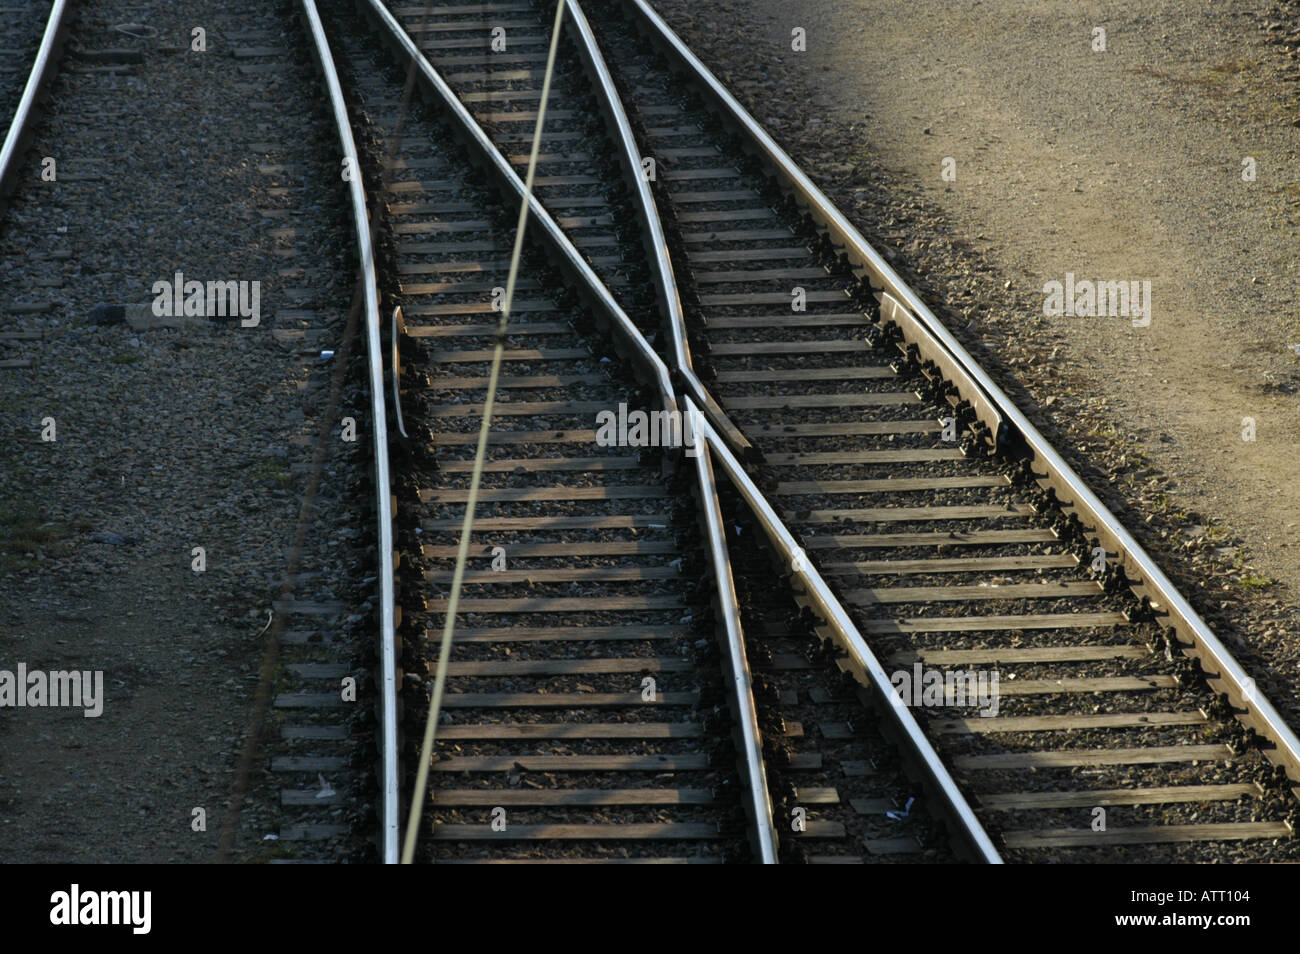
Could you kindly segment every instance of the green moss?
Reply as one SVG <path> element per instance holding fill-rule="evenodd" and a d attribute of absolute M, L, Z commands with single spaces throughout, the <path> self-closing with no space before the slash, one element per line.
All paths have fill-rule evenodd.
<path fill-rule="evenodd" d="M 281 458 L 269 457 L 263 459 L 252 466 L 249 470 L 249 476 L 258 482 L 269 484 L 280 489 L 291 489 L 294 484 L 294 479 L 286 463 Z"/>
<path fill-rule="evenodd" d="M 1218 65 L 1210 67 L 1209 71 L 1204 75 L 1221 77 L 1239 74 L 1259 65 L 1259 61 L 1252 59 L 1238 59 L 1226 61 Z"/>
<path fill-rule="evenodd" d="M 266 864 L 273 860 L 282 859 L 295 859 L 301 856 L 297 843 L 277 841 L 264 842 L 259 852 L 248 859 L 249 864 Z"/>

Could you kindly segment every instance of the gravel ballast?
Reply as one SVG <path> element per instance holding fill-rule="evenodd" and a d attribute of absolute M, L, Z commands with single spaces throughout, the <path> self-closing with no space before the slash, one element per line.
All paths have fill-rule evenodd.
<path fill-rule="evenodd" d="M 280 598 L 331 368 L 318 354 L 336 339 L 351 293 L 352 270 L 332 131 L 323 113 L 301 26 L 287 4 L 252 13 L 236 4 L 90 2 L 74 6 L 68 50 L 0 240 L 0 327 L 44 333 L 42 340 L 21 342 L 34 367 L 0 372 L 0 590 L 9 596 L 0 615 L 0 668 L 102 670 L 103 714 L 85 719 L 79 709 L 14 709 L 0 719 L 0 859 L 11 862 L 194 862 L 214 859 L 256 690 L 273 600 Z M 367 518 L 343 494 L 343 485 L 367 459 L 364 426 L 357 444 L 331 439 L 293 598 L 353 604 L 357 561 L 350 551 Z M 196 319 L 185 329 L 132 327 L 113 306 L 126 304 L 130 317 L 150 319 L 155 284 L 179 273 L 198 281 L 259 282 L 259 322 Z M 235 858 L 263 858 L 280 823 L 278 791 L 261 748 L 253 767 Z M 43 156 L 57 160 L 57 180 L 39 180 Z M 138 51 L 138 56 L 95 57 L 105 47 Z M 271 56 L 234 55 L 270 44 Z M 192 48 L 202 27 L 206 50 Z"/>

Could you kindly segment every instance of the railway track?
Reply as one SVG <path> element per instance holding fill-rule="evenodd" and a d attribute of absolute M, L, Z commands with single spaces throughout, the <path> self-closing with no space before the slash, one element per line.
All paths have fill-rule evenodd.
<path fill-rule="evenodd" d="M 365 534 L 379 525 L 349 499 L 355 471 L 367 462 L 341 439 L 334 408 L 348 409 L 354 383 L 346 374 L 349 344 L 340 312 L 350 290 L 346 244 L 325 254 L 316 236 L 336 232 L 339 206 L 322 200 L 337 168 L 315 168 L 322 125 L 304 109 L 295 123 L 262 122 L 313 83 L 302 40 L 279 10 L 212 9 L 204 20 L 210 45 L 199 51 L 163 9 L 140 24 L 113 4 L 91 7 L 58 1 L 5 6 L 12 116 L 0 163 L 4 248 L 0 367 L 19 368 L 4 379 L 3 558 L 15 523 L 61 528 L 60 558 L 27 569 L 21 561 L 0 560 L 6 591 L 20 592 L 31 608 L 29 653 L 67 638 L 108 674 L 110 693 L 104 725 L 138 758 L 111 779 L 143 804 L 183 789 L 201 797 L 219 856 L 298 861 L 360 857 L 348 817 L 368 793 L 370 764 L 354 774 L 349 758 L 371 728 L 339 691 L 341 679 L 366 680 L 360 641 L 370 563 Z M 229 312 L 162 316 L 150 308 L 154 280 L 184 271 L 190 278 L 226 279 L 266 291 L 247 330 Z M 197 157 L 151 146 L 150 126 L 185 86 L 227 136 Z M 204 681 L 207 710 L 232 727 L 236 713 L 254 711 L 242 774 L 228 748 L 239 729 L 196 737 L 195 703 L 180 699 L 192 682 Z M 17 727 L 4 783 L 11 797 L 24 771 L 58 773 L 58 757 Z M 14 799 L 7 820 L 23 823 L 36 858 L 54 858 L 61 846 L 38 835 L 65 824 L 58 813 Z M 111 812 L 95 820 L 106 839 L 176 861 L 157 840 Z M 131 702 L 145 707 L 158 690 L 166 694 L 169 717 L 141 742 L 122 727 Z M 177 580 L 172 534 L 205 538 L 197 552 L 238 554 L 234 560 L 201 560 Z M 151 772 L 182 733 L 188 757 L 204 767 L 197 785 L 185 766 Z M 207 215 L 227 229 L 236 223 L 250 241 L 236 250 L 214 230 L 201 228 Z M 191 418 L 185 406 L 223 407 L 220 420 Z M 83 610 L 65 626 L 63 594 L 74 592 Z M 210 858 L 207 839 L 195 828 L 190 857 Z M 98 759 L 115 767 L 113 744 L 95 744 Z M 275 645 L 261 680 L 255 666 L 266 643 Z M 118 187 L 131 190 L 130 204 L 109 201 Z M 78 575 L 82 569 L 110 585 L 102 591 Z M 223 170 L 221 177 L 196 174 L 206 161 Z M 43 367 L 33 367 L 36 342 L 44 342 Z M 30 426 L 48 416 L 48 441 Z M 378 419 L 367 409 L 350 412 L 364 421 Z M 243 118 L 225 110 L 238 97 Z M 73 815 L 76 798 L 57 800 Z"/>
<path fill-rule="evenodd" d="M 903 337 L 909 310 L 827 234 L 779 181 L 764 178 L 761 162 L 745 162 L 737 146 L 711 131 L 708 111 L 685 108 L 670 123 L 700 131 L 682 136 L 645 129 L 645 154 L 668 150 L 681 174 L 659 193 L 680 244 L 688 320 L 711 360 L 717 399 L 765 456 L 759 479 L 898 672 L 913 666 L 912 692 L 922 669 L 943 674 L 1000 675 L 996 715 L 944 712 L 928 728 L 985 822 L 1017 860 L 1123 858 L 1195 860 L 1198 846 L 1258 841 L 1266 857 L 1276 840 L 1289 841 L 1296 818 L 1285 775 L 1261 756 L 1256 744 L 1293 769 L 1294 741 L 1278 718 L 1268 742 L 1231 720 L 1234 701 L 1214 696 L 1199 677 L 1199 657 L 1181 655 L 1186 639 L 1148 572 L 1145 591 L 1130 588 L 1144 559 L 1134 543 L 1108 537 L 1059 506 L 1057 494 L 1075 489 L 1021 427 L 1022 446 L 1003 429 L 1005 400 L 989 401 L 990 389 L 962 380 Z M 685 88 L 672 89 L 637 51 L 630 31 L 605 33 L 635 101 L 657 107 L 683 103 Z M 686 169 L 716 164 L 715 155 L 731 155 L 749 174 L 723 188 L 702 189 Z M 638 19 L 671 57 L 682 52 L 650 19 Z M 1247 684 L 1244 713 L 1261 701 Z M 800 242 L 775 235 L 789 225 Z M 792 293 L 805 307 L 792 311 Z"/>
<path fill-rule="evenodd" d="M 497 413 L 473 547 L 442 723 L 423 859 L 445 862 L 712 862 L 776 854 L 759 752 L 734 767 L 724 723 L 753 721 L 752 702 L 743 688 L 728 707 L 705 591 L 691 581 L 711 571 L 730 590 L 725 559 L 700 562 L 700 545 L 685 550 L 682 540 L 718 532 L 713 492 L 688 469 L 669 481 L 659 461 L 622 448 L 593 448 L 592 411 L 640 403 L 636 390 L 612 378 L 576 326 L 592 326 L 592 315 L 563 301 L 556 284 L 526 278 L 513 311 Z M 420 436 L 416 447 L 436 453 L 407 472 L 397 511 L 416 514 L 406 527 L 401 586 L 417 595 L 404 606 L 404 632 L 422 635 L 447 611 L 446 590 L 465 503 L 495 324 L 490 295 L 504 285 L 510 234 L 491 219 L 503 212 L 499 199 L 467 181 L 465 157 L 441 148 L 429 159 L 440 130 L 413 118 L 398 148 L 381 138 L 370 142 L 387 174 L 388 230 L 403 308 L 402 377 L 408 384 L 402 417 Z M 346 28 L 336 32 L 348 74 L 374 76 L 374 55 Z M 355 84 L 367 112 L 391 115 L 398 105 L 393 87 L 379 79 Z M 418 687 L 432 670 L 427 637 L 405 659 Z M 759 773 L 749 839 L 741 810 L 747 767 Z M 671 393 L 660 389 L 653 399 L 658 409 L 678 413 Z M 694 486 L 701 511 L 673 503 Z M 643 372 L 660 385 L 667 377 L 643 361 Z M 617 248 L 616 236 L 596 236 L 597 244 Z M 835 829 L 813 822 L 809 837 Z M 712 516 L 695 529 L 702 510 Z M 727 625 L 717 634 L 727 648 Z"/>
<path fill-rule="evenodd" d="M 535 184 L 528 245 L 510 327 L 416 860 L 438 863 L 658 863 L 927 861 L 1293 861 L 1300 742 L 1151 560 L 926 308 L 641 0 L 568 7 Z M 395 861 L 445 615 L 531 136 L 537 118 L 554 6 L 525 1 L 328 4 L 324 24 L 301 3 L 322 67 L 343 73 L 331 96 L 344 155 L 362 175 L 349 188 L 361 261 L 375 525 L 377 633 L 373 675 L 381 858 Z M 339 679 L 354 672 L 346 602 L 299 600 L 319 573 L 287 576 L 278 605 L 290 688 L 274 704 L 296 713 L 271 764 L 293 817 L 281 837 L 340 845 L 350 830 L 340 815 L 370 793 L 350 777 L 356 720 L 340 720 Z M 0 202 L 6 202 L 64 38 L 65 0 L 9 8 L 0 45 L 20 67 L 0 74 L 13 117 L 0 159 Z M 595 422 L 643 413 L 694 423 L 694 447 L 606 446 Z M 257 82 L 284 52 L 258 30 L 234 40 L 239 67 Z M 311 316 L 284 309 L 273 332 L 282 343 L 323 343 Z M 31 365 L 2 351 L 40 332 L 0 330 L 0 367 Z M 265 164 L 285 200 L 299 182 L 291 164 Z M 407 110 L 401 86 L 412 68 L 424 100 Z"/>
<path fill-rule="evenodd" d="M 768 841 L 788 860 L 857 860 L 934 847 L 933 820 L 943 821 L 959 855 L 990 861 L 1273 860 L 1293 858 L 1298 742 L 1273 709 L 1159 570 L 957 342 L 640 0 L 568 12 L 536 179 L 538 245 L 529 254 L 514 309 L 435 763 L 423 861 L 765 861 Z M 494 292 L 504 287 L 519 180 L 538 107 L 552 10 L 528 3 L 359 5 L 402 73 L 411 61 L 426 99 L 400 140 L 365 123 L 385 217 L 378 256 L 385 300 L 402 303 L 399 375 L 409 458 L 396 482 L 407 714 L 423 717 L 435 632 L 440 629 L 495 332 Z M 618 409 L 699 412 L 700 459 L 598 446 L 591 421 Z M 397 115 L 402 93 L 352 19 L 328 31 L 366 115 Z M 872 736 L 879 727 L 920 783 L 886 782 L 875 795 L 855 781 L 892 758 Z M 757 549 L 769 550 L 803 614 L 751 563 Z M 622 362 L 591 346 L 596 329 L 611 335 Z M 745 662 L 752 654 L 762 674 L 755 703 Z M 746 553 L 735 572 L 722 537 Z M 874 752 L 863 760 L 844 756 L 841 742 Z M 902 836 L 890 824 L 928 819 Z"/>
<path fill-rule="evenodd" d="M 526 279 L 509 333 L 503 384 L 460 623 L 429 812 L 435 819 L 424 858 L 457 861 L 711 861 L 776 856 L 768 788 L 735 609 L 727 609 L 729 572 L 707 456 L 665 478 L 663 462 L 626 448 L 594 448 L 593 413 L 643 405 L 677 413 L 668 373 L 600 283 L 587 276 L 587 294 L 595 300 L 587 314 L 542 280 Z M 501 288 L 509 249 L 509 210 L 465 179 L 465 157 L 438 147 L 448 136 L 408 118 L 399 152 L 372 126 L 358 133 L 388 174 L 383 196 L 388 215 L 377 256 L 401 282 L 403 415 L 418 452 L 397 500 L 400 527 L 403 663 L 418 688 L 431 668 L 428 633 L 439 628 L 466 490 L 494 329 L 491 292 Z M 816 816 L 820 805 L 856 812 L 832 785 L 796 784 L 802 772 L 825 773 L 821 753 L 815 750 L 778 755 L 801 816 L 784 841 L 825 841 L 829 858 L 859 860 L 864 847 L 846 839 L 846 824 Z M 357 38 L 362 32 L 347 22 L 332 29 L 345 77 L 352 75 L 365 115 L 395 115 L 401 94 Z M 611 361 L 589 351 L 591 326 L 609 326 L 643 383 L 639 394 L 602 373 Z M 903 815 L 888 836 L 868 840 L 867 850 L 901 856 L 924 849 L 907 831 L 921 819 Z M 863 777 L 869 758 L 836 759 L 838 777 Z M 606 253 L 624 250 L 626 240 L 596 231 L 587 240 Z M 800 723 L 771 719 L 768 736 L 799 738 Z M 883 815 L 894 803 L 860 800 L 864 814 Z M 732 769 L 727 724 L 736 734 L 739 766 Z M 837 671 L 820 688 L 828 699 L 839 681 Z M 673 505 L 694 490 L 696 507 Z M 796 692 L 775 695 L 794 705 Z M 847 754 L 865 748 L 849 739 Z M 710 592 L 722 601 L 710 612 Z"/>

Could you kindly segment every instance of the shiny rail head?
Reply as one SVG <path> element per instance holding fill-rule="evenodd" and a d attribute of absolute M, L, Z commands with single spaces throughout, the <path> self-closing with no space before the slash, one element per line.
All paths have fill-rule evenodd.
<path fill-rule="evenodd" d="M 67 30 L 69 0 L 54 0 L 32 68 L 0 151 L 0 215 L 8 207 L 8 198 L 14 189 L 24 156 L 24 147 L 30 138 L 37 103 L 41 94 L 52 81 L 57 68 Z"/>
<path fill-rule="evenodd" d="M 657 297 L 671 343 L 671 380 L 677 391 L 691 394 L 715 428 L 727 439 L 732 450 L 747 462 L 761 460 L 761 454 L 729 419 L 719 404 L 707 391 L 694 373 L 684 314 L 674 271 L 657 206 L 642 170 L 640 153 L 625 109 L 593 32 L 579 4 L 570 0 L 567 6 L 566 26 L 571 32 L 608 124 L 612 127 L 621 167 L 640 216 Z"/>
<path fill-rule="evenodd" d="M 738 598 L 736 594 L 715 477 L 708 448 L 704 445 L 694 457 L 701 518 L 710 560 L 714 570 L 717 600 L 720 611 L 719 636 L 727 662 L 727 680 L 729 702 L 740 733 L 740 749 L 748 795 L 746 810 L 751 822 L 750 839 L 757 858 L 761 864 L 778 864 L 779 844 L 756 704 L 753 695 L 753 681 L 744 642 Z M 695 408 L 687 396 L 684 400 L 689 409 Z"/>
<path fill-rule="evenodd" d="M 388 431 L 384 377 L 384 354 L 381 341 L 379 301 L 370 228 L 358 156 L 337 71 L 314 0 L 301 0 L 301 10 L 319 68 L 325 79 L 341 152 L 354 171 L 348 186 L 363 283 L 367 353 L 373 436 L 375 509 L 378 532 L 377 554 L 385 555 L 393 553 L 393 519 L 388 452 Z M 380 755 L 381 759 L 380 854 L 385 864 L 397 863 L 400 816 L 397 739 L 396 619 L 393 559 L 382 556 L 378 559 L 380 608 L 379 621 Z"/>

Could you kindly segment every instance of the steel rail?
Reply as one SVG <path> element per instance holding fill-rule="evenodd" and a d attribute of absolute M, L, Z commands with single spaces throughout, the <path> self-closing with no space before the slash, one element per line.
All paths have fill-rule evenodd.
<path fill-rule="evenodd" d="M 695 463 L 702 515 L 716 584 L 722 629 L 721 637 L 728 662 L 729 697 L 739 730 L 742 773 L 750 793 L 749 812 L 753 825 L 752 842 L 761 864 L 776 864 L 778 859 L 778 842 L 752 680 L 740 622 L 740 615 L 708 448 L 696 445 Z M 631 125 L 594 34 L 577 0 L 567 0 L 565 24 L 584 64 L 612 132 L 622 168 L 637 205 L 658 299 L 672 344 L 671 360 L 676 380 L 687 374 L 689 395 L 679 396 L 686 435 L 700 410 L 695 403 L 708 394 L 693 373 L 684 316 L 663 229 L 653 197 L 646 182 Z M 715 426 L 733 427 L 723 414 Z M 718 416 L 722 410 L 708 397 Z M 742 437 L 741 451 L 750 446 Z M 713 417 L 707 404 L 702 413 Z"/>
<path fill-rule="evenodd" d="M 535 199 L 528 204 L 531 220 L 539 230 L 547 250 L 583 299 L 611 330 L 617 350 L 624 351 L 643 381 L 655 385 L 662 408 L 680 414 L 667 365 L 646 341 L 632 321 L 546 209 Z M 407 61 L 416 67 L 416 75 L 425 91 L 431 93 L 449 115 L 459 136 L 484 157 L 498 185 L 516 202 L 526 201 L 524 183 L 472 115 L 381 0 L 356 0 L 357 4 L 379 28 L 381 37 Z"/>
<path fill-rule="evenodd" d="M 1136 593 L 1146 596 L 1156 613 L 1164 612 L 1179 638 L 1181 651 L 1199 660 L 1210 686 L 1227 695 L 1240 721 L 1274 744 L 1262 753 L 1288 773 L 1295 796 L 1300 796 L 1300 739 L 1228 650 L 1136 540 L 916 294 L 693 53 L 645 0 L 621 0 L 640 20 L 653 40 L 703 90 L 722 120 L 737 131 L 759 157 L 802 202 L 853 264 L 866 272 L 882 305 L 882 318 L 896 321 L 907 336 L 921 330 L 931 343 L 917 342 L 923 354 L 941 367 L 989 427 L 997 445 L 1007 439 L 1003 426 L 1016 434 L 1037 467 L 1034 475 L 1040 486 L 1053 488 L 1063 507 L 1073 508 L 1109 551 L 1116 551 Z"/>
<path fill-rule="evenodd" d="M 848 656 L 847 661 L 859 681 L 872 692 L 877 711 L 891 713 L 897 738 L 906 747 L 923 776 L 922 783 L 959 828 L 954 837 L 974 859 L 994 864 L 1003 863 L 999 853 L 940 758 L 848 614 L 767 499 L 706 419 L 696 421 L 695 441 L 703 439 L 714 452 L 724 474 L 745 501 L 790 572 L 791 580 L 804 588 L 801 595 L 824 621 L 822 625 Z M 689 409 L 690 398 L 684 398 Z"/>
<path fill-rule="evenodd" d="M 723 519 L 709 448 L 696 436 L 693 441 L 696 450 L 695 462 L 704 527 L 715 578 L 716 596 L 725 637 L 721 639 L 727 660 L 727 683 L 739 736 L 740 768 L 750 796 L 748 807 L 752 823 L 751 838 L 759 863 L 777 864 L 779 845 L 756 705 L 753 694 L 753 681 L 744 641 L 738 600 L 723 528 Z M 701 413 L 689 395 L 681 396 L 686 421 L 693 422 L 699 419 Z M 696 435 L 695 425 L 690 423 L 690 434 Z"/>
<path fill-rule="evenodd" d="M 610 131 L 624 175 L 642 217 L 645 244 L 655 289 L 672 342 L 673 366 L 681 370 L 689 370 L 693 367 L 686 341 L 686 323 L 662 224 L 652 195 L 643 172 L 642 161 L 631 125 L 593 31 L 579 3 L 571 0 L 567 5 L 568 16 L 565 21 L 610 127 Z"/>
<path fill-rule="evenodd" d="M 363 284 L 368 367 L 373 425 L 375 482 L 380 592 L 380 624 L 379 637 L 381 726 L 381 854 L 385 865 L 398 863 L 399 814 L 393 524 L 393 515 L 388 454 L 388 428 L 385 402 L 384 361 L 380 324 L 381 320 L 374 255 L 360 165 L 343 94 L 325 33 L 314 0 L 302 0 L 302 8 L 312 35 L 316 56 L 324 77 L 343 155 L 352 171 L 348 184 Z"/>
<path fill-rule="evenodd" d="M 691 395 L 714 426 L 724 434 L 733 450 L 747 460 L 758 460 L 761 456 L 728 417 L 695 373 L 688 345 L 686 323 L 666 238 L 653 196 L 643 173 L 640 154 L 629 119 L 590 25 L 578 3 L 569 1 L 566 22 L 607 121 L 626 181 L 642 218 L 644 244 L 649 257 L 656 294 L 671 343 L 671 365 L 675 382 Z"/>
<path fill-rule="evenodd" d="M 842 247 L 849 260 L 868 273 L 877 299 L 883 292 L 916 314 L 898 315 L 897 322 L 907 341 L 916 344 L 923 359 L 936 361 L 989 430 L 996 447 L 1002 436 L 1003 423 L 995 403 L 990 398 L 992 381 L 930 310 L 750 114 L 650 6 L 645 0 L 620 0 L 638 16 L 656 46 L 670 54 L 669 60 L 689 75 L 724 122 L 742 134 L 747 146 L 807 207 L 814 220 L 826 228 L 832 241 Z M 890 305 L 882 300 L 882 310 Z"/>
<path fill-rule="evenodd" d="M 9 196 L 15 186 L 26 138 L 34 118 L 36 101 L 54 75 L 66 30 L 65 15 L 69 0 L 54 0 L 33 66 L 3 144 L 0 148 L 0 214 L 7 206 Z"/>

